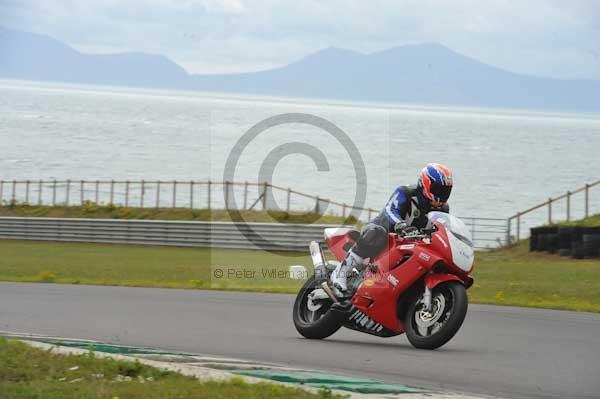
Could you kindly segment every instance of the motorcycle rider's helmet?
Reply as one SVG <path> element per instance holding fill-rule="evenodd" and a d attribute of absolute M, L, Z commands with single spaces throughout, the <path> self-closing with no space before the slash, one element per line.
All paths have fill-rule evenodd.
<path fill-rule="evenodd" d="M 440 208 L 447 202 L 451 192 L 453 182 L 451 170 L 447 166 L 436 163 L 429 163 L 422 171 L 417 183 L 418 191 L 430 204 L 434 208 Z"/>

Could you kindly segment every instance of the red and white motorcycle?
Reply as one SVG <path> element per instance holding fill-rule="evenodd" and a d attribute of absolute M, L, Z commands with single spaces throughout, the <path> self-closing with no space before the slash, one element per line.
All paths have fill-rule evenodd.
<path fill-rule="evenodd" d="M 341 306 L 330 285 L 330 275 L 359 237 L 359 230 L 344 228 L 325 228 L 325 244 L 338 261 L 327 261 L 318 242 L 311 242 L 310 249 L 315 271 L 300 290 L 296 298 L 293 309 L 293 318 L 296 329 L 302 336 L 312 339 L 324 339 L 343 327 L 382 337 L 396 336 L 406 332 L 408 339 L 414 347 L 425 349 L 435 349 L 447 343 L 459 330 L 466 315 L 468 304 L 466 291 L 473 283 L 473 278 L 468 274 L 473 270 L 474 254 L 473 244 L 468 238 L 468 231 L 464 223 L 454 216 L 440 212 L 428 213 L 429 222 L 428 227 L 405 234 L 389 233 L 387 248 L 365 265 L 363 270 L 354 270 L 352 275 L 348 277 L 348 286 L 357 288 L 349 306 Z"/>

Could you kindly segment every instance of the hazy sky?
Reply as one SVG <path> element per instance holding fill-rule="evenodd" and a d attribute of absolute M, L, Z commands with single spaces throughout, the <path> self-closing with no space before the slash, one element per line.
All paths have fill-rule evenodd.
<path fill-rule="evenodd" d="M 422 42 L 439 42 L 461 53 L 516 72 L 567 78 L 575 77 L 600 78 L 600 0 L 438 0 L 130 0 L 0 0 L 0 26 L 48 34 L 83 51 L 92 52 L 139 51 L 164 54 L 192 72 L 234 72 L 259 70 L 283 65 L 322 48 L 332 46 L 347 48 L 367 53 L 403 44 Z"/>

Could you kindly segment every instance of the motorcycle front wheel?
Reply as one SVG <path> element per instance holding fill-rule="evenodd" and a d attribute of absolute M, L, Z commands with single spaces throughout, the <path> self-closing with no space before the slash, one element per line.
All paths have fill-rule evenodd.
<path fill-rule="evenodd" d="M 468 306 L 468 300 L 465 287 L 461 283 L 453 281 L 439 285 L 432 290 L 432 305 L 429 311 L 425 310 L 420 298 L 409 306 L 405 320 L 405 329 L 408 340 L 415 347 L 421 349 L 435 349 L 440 347 L 449 341 L 458 331 L 462 325 L 466 315 Z"/>
<path fill-rule="evenodd" d="M 308 306 L 308 295 L 314 290 L 318 288 L 314 275 L 307 281 L 300 290 L 296 298 L 293 308 L 293 320 L 296 330 L 304 337 L 310 339 L 323 339 L 333 334 L 340 329 L 342 325 L 338 314 L 330 310 L 331 303 L 323 304 L 318 310 L 310 310 Z"/>

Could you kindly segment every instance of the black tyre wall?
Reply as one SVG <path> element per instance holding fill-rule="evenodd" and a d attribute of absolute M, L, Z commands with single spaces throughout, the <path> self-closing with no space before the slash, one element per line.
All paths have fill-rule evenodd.
<path fill-rule="evenodd" d="M 600 227 L 567 227 L 546 226 L 531 229 L 530 248 L 531 251 L 544 251 L 552 253 L 557 253 L 562 256 L 571 256 L 576 259 L 600 257 Z"/>

